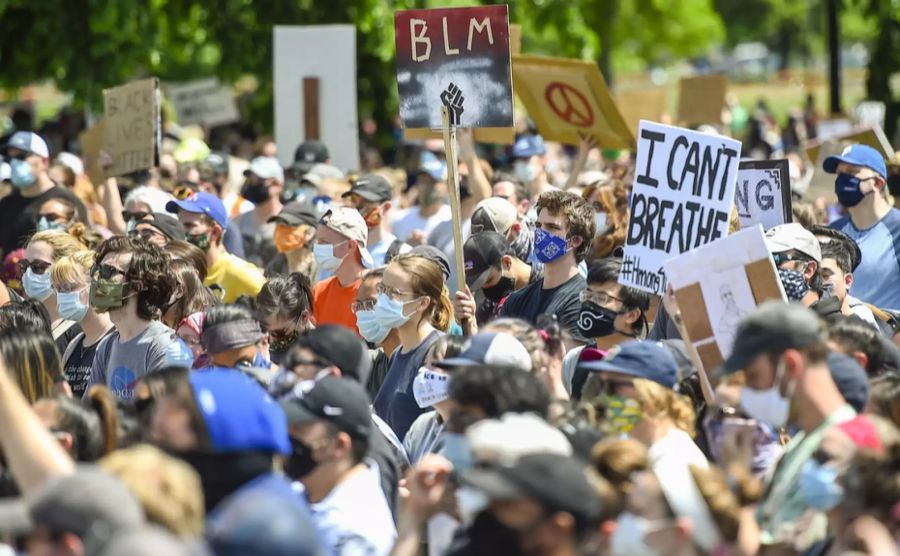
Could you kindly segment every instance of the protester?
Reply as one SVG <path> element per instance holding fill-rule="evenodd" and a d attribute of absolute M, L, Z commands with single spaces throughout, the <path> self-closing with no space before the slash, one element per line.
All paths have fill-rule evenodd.
<path fill-rule="evenodd" d="M 280 213 L 283 206 L 280 199 L 284 184 L 284 173 L 277 159 L 273 157 L 261 156 L 252 160 L 249 167 L 244 173 L 246 179 L 241 191 L 241 197 L 252 203 L 254 207 L 252 211 L 241 214 L 234 219 L 239 227 L 247 260 L 256 265 L 262 267 L 271 254 L 275 227 L 269 220 Z"/>
<path fill-rule="evenodd" d="M 854 359 L 866 372 L 868 376 L 873 377 L 883 374 L 886 357 L 885 349 L 897 349 L 892 345 L 885 345 L 886 341 L 875 328 L 868 325 L 860 319 L 852 317 L 839 319 L 828 327 L 829 345 L 832 351 L 842 353 Z"/>
<path fill-rule="evenodd" d="M 528 213 L 530 206 L 530 197 L 525 185 L 510 174 L 502 173 L 495 173 L 493 177 L 494 181 L 492 188 L 492 196 L 508 201 L 517 211 L 519 216 L 524 216 Z"/>
<path fill-rule="evenodd" d="M 219 304 L 219 299 L 212 290 L 204 285 L 195 267 L 189 262 L 185 260 L 175 260 L 170 263 L 168 267 L 171 274 L 175 280 L 175 286 L 160 320 L 172 329 L 176 329 L 179 324 L 190 315 L 206 310 Z"/>
<path fill-rule="evenodd" d="M 870 394 L 868 403 L 866 409 L 866 413 L 879 416 L 893 423 L 896 427 L 900 427 L 900 375 L 896 374 L 886 374 L 870 380 Z"/>
<path fill-rule="evenodd" d="M 32 404 L 41 398 L 53 395 L 57 389 L 56 385 L 65 383 L 59 354 L 51 338 L 44 331 L 31 328 L 9 329 L 0 331 L 0 354 L 6 367 L 11 373 L 27 401 Z"/>
<path fill-rule="evenodd" d="M 267 387 L 273 378 L 276 366 L 272 364 L 269 348 L 269 338 L 263 331 L 253 312 L 244 306 L 234 304 L 218 306 L 206 311 L 202 326 L 201 341 L 202 347 L 212 366 L 240 370 L 246 373 L 262 385 Z"/>
<path fill-rule="evenodd" d="M 291 202 L 286 204 L 278 214 L 269 218 L 268 222 L 276 224 L 272 241 L 279 254 L 266 264 L 265 268 L 267 276 L 297 272 L 304 274 L 310 282 L 317 276 L 318 268 L 313 252 L 313 246 L 316 239 L 316 227 L 318 223 L 314 208 L 310 205 L 298 202 Z"/>
<path fill-rule="evenodd" d="M 513 166 L 512 170 L 515 178 L 526 186 L 529 198 L 536 199 L 551 189 L 545 169 L 547 150 L 542 137 L 538 135 L 522 135 L 515 142 L 512 149 Z"/>
<path fill-rule="evenodd" d="M 395 214 L 391 225 L 393 233 L 401 240 L 414 246 L 424 244 L 427 238 L 437 225 L 451 218 L 451 211 L 449 205 L 444 202 L 447 196 L 446 184 L 447 166 L 445 161 L 439 159 L 429 151 L 422 151 L 416 176 L 416 206 L 402 210 Z"/>
<path fill-rule="evenodd" d="M 301 333 L 312 328 L 314 323 L 313 314 L 313 296 L 308 279 L 304 274 L 294 273 L 287 276 L 279 276 L 269 279 L 264 285 L 257 297 L 257 315 L 269 338 L 269 350 L 273 362 L 281 363 L 290 348 Z"/>
<path fill-rule="evenodd" d="M 366 385 L 370 398 L 375 399 L 389 369 L 391 356 L 400 344 L 397 328 L 389 328 L 379 323 L 374 317 L 374 308 L 377 301 L 377 288 L 381 283 L 384 273 L 384 268 L 379 268 L 367 272 L 363 277 L 356 295 L 356 299 L 351 305 L 351 309 L 356 316 L 357 328 L 361 337 L 365 340 L 369 347 L 369 353 L 372 363 L 372 369 Z"/>
<path fill-rule="evenodd" d="M 160 213 L 152 213 L 150 218 L 137 222 L 130 235 L 135 236 L 164 248 L 172 241 L 184 241 L 186 238 L 184 227 L 177 219 L 166 213 L 158 212 Z"/>
<path fill-rule="evenodd" d="M 348 199 L 348 205 L 358 210 L 365 220 L 368 231 L 366 246 L 373 259 L 375 267 L 387 264 L 386 256 L 388 252 L 398 239 L 391 231 L 390 220 L 392 206 L 393 189 L 387 179 L 378 174 L 367 174 L 354 181 L 350 190 L 341 196 Z"/>
<path fill-rule="evenodd" d="M 35 413 L 39 416 L 47 428 L 52 431 L 60 444 L 76 462 L 92 462 L 113 452 L 118 447 L 118 416 L 115 402 L 108 389 L 102 386 L 95 386 L 82 402 L 79 396 L 74 400 L 63 395 L 52 398 L 42 398 L 34 404 Z"/>
<path fill-rule="evenodd" d="M 534 231 L 532 223 L 524 216 L 516 212 L 515 207 L 507 200 L 496 196 L 479 202 L 471 218 L 471 233 L 475 234 L 487 231 L 498 233 L 505 237 L 517 258 L 533 267 L 535 273 L 542 273 L 543 264 L 536 258 L 534 250 Z"/>
<path fill-rule="evenodd" d="M 64 231 L 71 225 L 79 221 L 78 218 L 77 207 L 70 201 L 64 198 L 53 198 L 46 201 L 40 205 L 37 216 L 36 232 L 51 230 Z"/>
<path fill-rule="evenodd" d="M 812 309 L 822 318 L 841 314 L 841 300 L 830 291 L 826 291 L 822 273 L 822 258 L 821 247 L 811 232 L 796 223 L 788 223 L 770 228 L 765 235 L 766 244 L 773 258 L 784 290 L 789 301 L 798 302 Z"/>
<path fill-rule="evenodd" d="M 135 230 L 138 222 L 151 219 L 154 213 L 165 213 L 167 203 L 173 199 L 171 195 L 156 187 L 146 186 L 139 186 L 131 190 L 126 196 L 123 203 L 124 209 L 121 216 L 122 228 L 112 228 L 116 233 L 127 233 Z"/>

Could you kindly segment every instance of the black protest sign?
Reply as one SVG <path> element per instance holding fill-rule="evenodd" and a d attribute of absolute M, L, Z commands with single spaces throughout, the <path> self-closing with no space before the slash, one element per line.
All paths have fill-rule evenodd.
<path fill-rule="evenodd" d="M 760 223 L 765 230 L 792 220 L 789 162 L 785 159 L 780 160 L 752 161 L 740 161 L 734 200 L 742 229 Z"/>

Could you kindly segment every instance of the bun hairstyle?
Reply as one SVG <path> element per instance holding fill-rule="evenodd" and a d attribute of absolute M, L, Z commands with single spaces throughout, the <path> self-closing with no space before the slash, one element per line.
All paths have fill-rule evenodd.
<path fill-rule="evenodd" d="M 391 264 L 396 264 L 410 277 L 411 289 L 415 294 L 429 298 L 431 302 L 430 307 L 424 314 L 424 318 L 429 318 L 432 326 L 437 329 L 446 332 L 449 328 L 452 312 L 452 306 L 442 270 L 438 264 L 424 257 L 409 254 L 397 257 Z"/>

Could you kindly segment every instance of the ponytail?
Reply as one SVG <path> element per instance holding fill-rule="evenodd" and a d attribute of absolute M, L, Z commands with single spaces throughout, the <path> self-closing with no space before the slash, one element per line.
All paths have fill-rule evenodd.
<path fill-rule="evenodd" d="M 116 450 L 118 446 L 118 416 L 116 404 L 108 388 L 101 385 L 95 385 L 88 390 L 88 395 L 87 400 L 91 408 L 97 416 L 99 421 L 101 437 L 100 448 L 100 455 L 104 456 Z"/>
<path fill-rule="evenodd" d="M 72 457 L 79 462 L 92 462 L 114 451 L 118 445 L 118 426 L 119 422 L 116 404 L 109 390 L 104 386 L 97 385 L 90 388 L 86 399 L 78 401 L 62 396 L 56 397 L 57 428 L 72 435 Z"/>
<path fill-rule="evenodd" d="M 452 315 L 452 304 L 450 300 L 448 288 L 444 285 L 437 301 L 434 305 L 431 317 L 431 323 L 433 327 L 443 332 L 447 332 L 449 328 Z"/>

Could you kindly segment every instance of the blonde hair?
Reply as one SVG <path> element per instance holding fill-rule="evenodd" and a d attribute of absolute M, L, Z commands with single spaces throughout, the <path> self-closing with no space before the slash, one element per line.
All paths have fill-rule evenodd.
<path fill-rule="evenodd" d="M 396 264 L 403 272 L 409 276 L 412 290 L 415 294 L 427 297 L 431 300 L 430 314 L 426 310 L 426 316 L 434 328 L 445 332 L 448 330 L 452 313 L 452 306 L 449 296 L 449 292 L 445 284 L 443 272 L 439 265 L 428 259 L 420 256 L 407 254 L 398 257 L 390 264 Z"/>
<path fill-rule="evenodd" d="M 635 399 L 639 402 L 643 415 L 653 417 L 663 417 L 671 420 L 676 427 L 688 433 L 692 438 L 695 434 L 696 415 L 688 397 L 677 394 L 672 390 L 652 381 L 645 379 L 637 378 L 633 381 L 636 392 Z"/>
<path fill-rule="evenodd" d="M 199 475 L 187 464 L 166 454 L 151 445 L 144 444 L 113 452 L 100 460 L 99 465 L 106 471 L 120 479 L 140 502 L 149 521 L 159 525 L 180 536 L 194 536 L 202 534 L 205 514 L 203 494 Z"/>
<path fill-rule="evenodd" d="M 694 465 L 689 465 L 689 470 L 716 526 L 723 538 L 730 543 L 737 541 L 742 508 L 756 502 L 760 497 L 762 490 L 760 482 L 756 479 L 746 470 L 739 466 L 732 466 L 727 476 L 722 470 L 714 467 L 704 468 Z M 728 483 L 733 483 L 736 491 L 732 490 Z"/>
<path fill-rule="evenodd" d="M 51 268 L 51 283 L 54 288 L 81 281 L 88 274 L 94 262 L 95 252 L 90 250 L 81 250 L 70 255 L 64 256 L 58 259 Z"/>
<path fill-rule="evenodd" d="M 60 257 L 68 256 L 87 248 L 87 244 L 82 240 L 78 233 L 74 234 L 55 230 L 49 230 L 36 233 L 32 235 L 27 244 L 28 245 L 38 242 L 43 242 L 49 244 L 53 251 L 52 263 L 55 263 Z M 69 227 L 73 230 L 80 226 L 79 230 L 84 229 L 83 223 Z"/>

